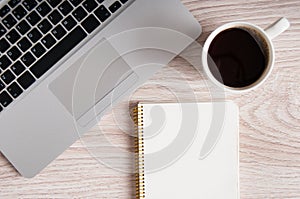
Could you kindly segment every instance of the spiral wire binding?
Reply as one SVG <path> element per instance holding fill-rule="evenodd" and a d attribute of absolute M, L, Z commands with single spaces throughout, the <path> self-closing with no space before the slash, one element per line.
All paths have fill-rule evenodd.
<path fill-rule="evenodd" d="M 137 135 L 137 136 L 135 140 L 135 144 L 136 152 L 135 150 L 136 156 L 136 199 L 141 199 L 145 198 L 145 177 L 144 172 L 145 174 L 144 157 L 145 159 L 144 152 L 144 135 L 143 106 L 139 103 L 133 110 L 133 119 L 135 124 L 135 128 Z"/>

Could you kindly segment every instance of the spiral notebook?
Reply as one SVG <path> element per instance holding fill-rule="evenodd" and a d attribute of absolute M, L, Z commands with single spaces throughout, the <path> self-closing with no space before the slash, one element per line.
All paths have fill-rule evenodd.
<path fill-rule="evenodd" d="M 133 112 L 138 136 L 136 141 L 137 155 L 136 194 L 136 199 L 146 198 L 147 199 L 181 199 L 185 198 L 192 199 L 239 199 L 239 114 L 238 108 L 233 102 L 215 102 L 217 103 L 153 104 L 145 104 L 141 103 L 137 105 Z"/>

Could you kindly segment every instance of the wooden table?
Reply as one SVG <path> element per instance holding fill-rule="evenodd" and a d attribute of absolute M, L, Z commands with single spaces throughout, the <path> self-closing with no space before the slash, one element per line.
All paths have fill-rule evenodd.
<path fill-rule="evenodd" d="M 291 28 L 279 37 L 274 40 L 277 55 L 275 69 L 271 76 L 263 86 L 256 91 L 240 95 L 227 94 L 226 98 L 235 101 L 240 107 L 240 180 L 241 198 L 300 198 L 300 42 L 300 0 L 295 0 L 203 0 L 183 0 L 184 3 L 201 23 L 203 27 L 203 33 L 198 42 L 202 45 L 210 33 L 219 26 L 225 23 L 238 20 L 247 21 L 265 27 L 284 15 L 291 21 Z M 127 153 L 133 150 L 129 116 L 125 113 L 128 107 L 125 101 L 104 117 L 102 121 L 81 140 L 76 143 L 34 179 L 24 179 L 16 172 L 4 157 L 0 156 L 0 198 L 129 198 L 133 198 L 134 190 L 134 178 L 132 174 L 118 171 L 104 165 L 103 160 L 124 170 L 134 167 L 133 161 L 125 155 L 120 161 L 120 154 L 111 146 L 100 142 L 104 137 L 108 138 L 113 144 Z M 175 86 L 182 81 L 189 84 L 200 101 L 211 100 L 210 93 L 205 84 L 206 80 L 194 70 L 192 66 L 181 58 L 177 58 L 158 73 L 134 94 L 130 98 L 132 103 L 139 101 L 152 101 L 156 102 L 167 101 L 171 102 L 175 101 L 174 93 L 189 101 L 189 96 L 184 89 Z M 179 71 L 181 77 L 176 76 L 172 71 Z M 101 161 L 92 155 L 101 155 Z"/>

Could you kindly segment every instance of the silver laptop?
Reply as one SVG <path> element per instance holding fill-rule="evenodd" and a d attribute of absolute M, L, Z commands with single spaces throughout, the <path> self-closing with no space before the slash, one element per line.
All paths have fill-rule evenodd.
<path fill-rule="evenodd" d="M 142 84 L 158 70 L 169 62 L 199 36 L 201 32 L 201 27 L 179 0 L 31 0 L 3 0 L 0 6 L 0 151 L 9 160 L 19 173 L 25 177 L 32 177 L 36 175 L 52 161 L 99 121 L 102 115 L 116 102 L 132 92 Z"/>

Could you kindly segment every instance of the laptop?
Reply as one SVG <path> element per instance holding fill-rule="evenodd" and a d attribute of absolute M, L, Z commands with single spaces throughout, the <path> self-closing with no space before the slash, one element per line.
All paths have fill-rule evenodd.
<path fill-rule="evenodd" d="M 29 178 L 36 175 L 99 121 L 105 112 L 110 109 L 112 105 L 131 93 L 142 84 L 158 70 L 169 63 L 173 58 L 191 44 L 201 33 L 201 26 L 182 4 L 179 0 L 39 0 L 1 0 L 0 5 L 0 148 L 1 152 L 22 176 Z"/>

